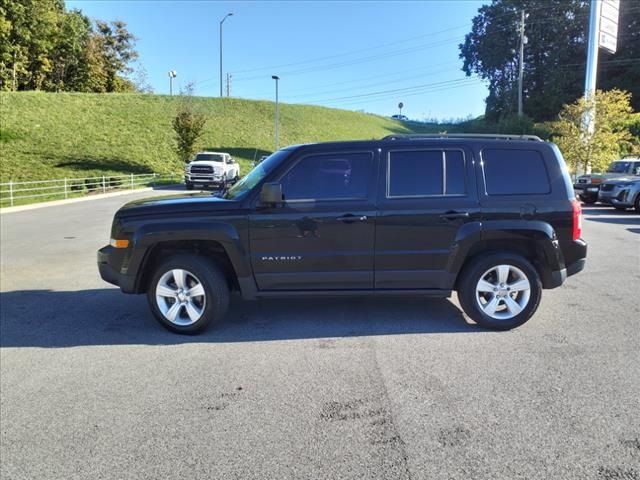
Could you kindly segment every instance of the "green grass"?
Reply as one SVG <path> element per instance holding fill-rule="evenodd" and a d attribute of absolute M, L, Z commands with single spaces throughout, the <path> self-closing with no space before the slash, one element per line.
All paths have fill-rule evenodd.
<path fill-rule="evenodd" d="M 181 174 L 183 166 L 174 152 L 174 135 L 171 124 L 180 100 L 176 97 L 135 94 L 94 94 L 26 92 L 2 92 L 0 96 L 0 182 L 139 173 Z M 243 173 L 247 173 L 251 161 L 273 151 L 274 107 L 273 102 L 211 98 L 193 98 L 194 105 L 208 117 L 201 146 L 230 153 L 238 159 Z M 280 145 L 321 141 L 380 138 L 393 133 L 434 132 L 446 130 L 447 126 L 406 124 L 385 117 L 321 107 L 283 104 L 280 110 Z"/>

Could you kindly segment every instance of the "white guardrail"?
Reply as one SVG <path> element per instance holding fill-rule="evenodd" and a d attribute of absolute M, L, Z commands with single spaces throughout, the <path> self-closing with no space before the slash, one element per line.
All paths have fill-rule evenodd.
<path fill-rule="evenodd" d="M 118 190 L 135 189 L 144 186 L 153 186 L 160 182 L 175 180 L 177 184 L 181 179 L 175 175 L 161 175 L 154 173 L 147 174 L 109 175 L 81 178 L 68 178 L 53 180 L 47 180 L 0 183 L 0 206 L 4 207 L 11 206 L 22 200 L 37 201 L 42 201 L 74 197 L 94 193 L 105 193 L 111 190 Z"/>

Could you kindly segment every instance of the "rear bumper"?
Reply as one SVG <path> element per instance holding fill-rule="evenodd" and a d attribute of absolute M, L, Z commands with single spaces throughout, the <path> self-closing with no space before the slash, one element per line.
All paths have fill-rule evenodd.
<path fill-rule="evenodd" d="M 559 270 L 551 271 L 542 275 L 543 288 L 548 289 L 557 288 L 563 284 L 567 277 L 571 276 L 583 270 L 586 264 L 587 244 L 581 239 L 563 244 L 563 250 L 565 262 L 564 268 Z"/>
<path fill-rule="evenodd" d="M 135 293 L 135 287 L 136 277 L 130 275 L 122 274 L 114 264 L 117 262 L 115 255 L 114 248 L 110 246 L 105 246 L 97 252 L 97 261 L 99 273 L 103 280 L 111 284 L 118 286 L 125 293 Z"/>
<path fill-rule="evenodd" d="M 582 258 L 573 263 L 566 268 L 567 277 L 576 274 L 580 272 L 585 268 L 586 264 L 586 258 Z"/>
<path fill-rule="evenodd" d="M 575 274 L 583 270 L 586 264 L 586 257 L 573 263 L 567 267 L 563 269 L 551 272 L 551 274 L 549 278 L 544 286 L 547 289 L 551 289 L 559 287 L 565 282 L 566 278 Z"/>

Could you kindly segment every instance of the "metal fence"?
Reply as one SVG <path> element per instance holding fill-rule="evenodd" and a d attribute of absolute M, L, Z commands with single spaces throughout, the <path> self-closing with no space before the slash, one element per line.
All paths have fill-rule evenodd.
<path fill-rule="evenodd" d="M 95 193 L 105 193 L 112 190 L 134 189 L 144 186 L 153 186 L 162 182 L 179 181 L 178 176 L 161 175 L 154 173 L 148 174 L 133 174 L 116 176 L 110 175 L 82 178 L 68 178 L 53 180 L 49 180 L 0 183 L 0 207 L 13 206 L 17 203 L 26 203 L 75 197 Z"/>

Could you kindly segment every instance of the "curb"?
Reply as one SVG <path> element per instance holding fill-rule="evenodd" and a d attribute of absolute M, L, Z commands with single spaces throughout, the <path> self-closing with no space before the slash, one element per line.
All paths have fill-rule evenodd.
<path fill-rule="evenodd" d="M 0 208 L 0 215 L 48 207 L 59 206 L 76 203 L 107 198 L 148 191 L 159 190 L 163 188 L 144 187 L 139 189 L 128 190 L 99 194 L 91 195 L 83 197 L 45 202 L 36 203 L 20 206 Z M 165 186 L 168 188 L 173 187 L 170 185 Z"/>

